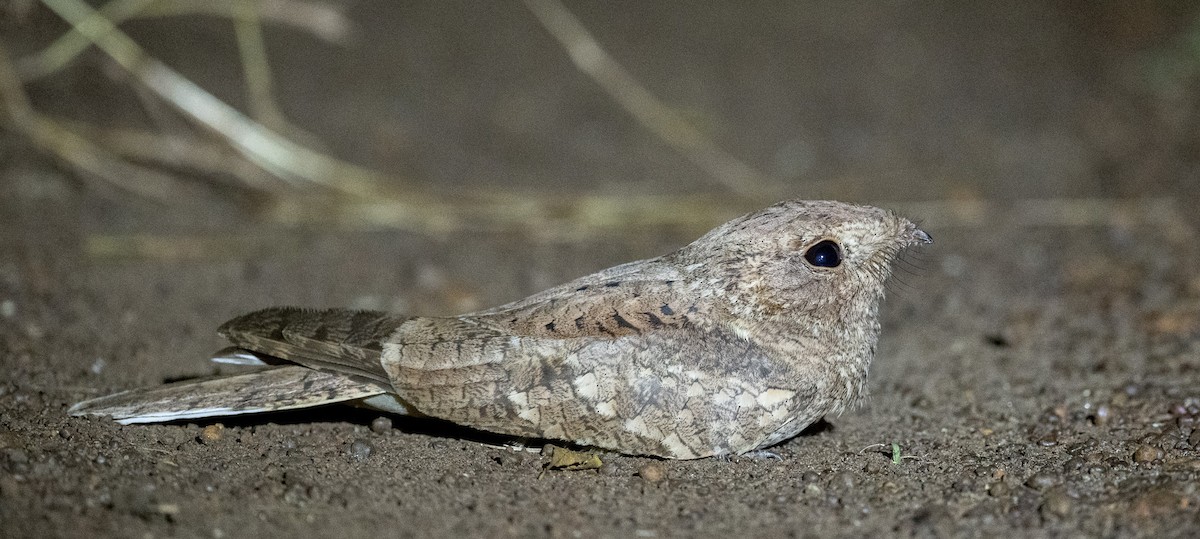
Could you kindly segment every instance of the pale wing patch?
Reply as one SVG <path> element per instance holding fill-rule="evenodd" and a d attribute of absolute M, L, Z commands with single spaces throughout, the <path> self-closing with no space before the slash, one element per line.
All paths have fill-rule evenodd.
<path fill-rule="evenodd" d="M 608 401 L 597 404 L 595 408 L 596 412 L 603 416 L 609 417 L 613 417 L 616 415 L 613 405 L 610 401 Z"/>
<path fill-rule="evenodd" d="M 641 417 L 636 418 L 625 421 L 624 426 L 626 430 L 634 434 L 654 440 L 663 440 L 663 433 L 658 429 L 647 425 Z"/>
<path fill-rule="evenodd" d="M 558 439 L 566 439 L 567 437 L 565 432 L 560 425 L 555 424 L 549 426 L 545 428 L 543 432 L 543 436 L 547 438 Z"/>
<path fill-rule="evenodd" d="M 522 410 L 518 413 L 518 417 L 534 424 L 540 424 L 540 411 L 536 408 L 528 408 Z"/>
<path fill-rule="evenodd" d="M 382 343 L 381 356 L 381 362 L 385 367 L 402 364 L 402 360 L 403 356 L 402 351 L 403 345 L 389 342 Z M 396 334 L 400 334 L 398 329 Z"/>
<path fill-rule="evenodd" d="M 630 432 L 639 435 L 648 435 L 648 430 L 646 424 L 639 416 L 625 421 L 624 424 L 625 429 Z"/>
<path fill-rule="evenodd" d="M 536 425 L 540 423 L 540 410 L 535 406 L 530 406 L 529 399 L 529 394 L 526 392 L 517 392 L 507 395 L 507 399 L 514 404 L 519 418 Z"/>
<path fill-rule="evenodd" d="M 574 379 L 573 384 L 578 395 L 589 400 L 595 398 L 598 392 L 597 379 L 594 373 L 589 372 Z"/>
<path fill-rule="evenodd" d="M 766 408 L 770 408 L 776 405 L 791 399 L 795 395 L 795 391 L 774 388 L 770 388 L 758 395 L 757 400 L 758 404 Z"/>
<path fill-rule="evenodd" d="M 678 435 L 673 433 L 664 439 L 662 441 L 663 446 L 677 458 L 688 459 L 696 457 L 695 453 L 686 445 L 683 442 Z"/>
<path fill-rule="evenodd" d="M 528 394 L 525 392 L 518 392 L 507 395 L 507 399 L 519 408 L 524 409 L 528 407 Z"/>
<path fill-rule="evenodd" d="M 759 415 L 758 424 L 761 427 L 770 427 L 777 424 L 780 428 L 790 422 L 795 418 L 788 418 L 788 409 L 785 407 L 781 407 L 773 411 L 765 412 Z"/>

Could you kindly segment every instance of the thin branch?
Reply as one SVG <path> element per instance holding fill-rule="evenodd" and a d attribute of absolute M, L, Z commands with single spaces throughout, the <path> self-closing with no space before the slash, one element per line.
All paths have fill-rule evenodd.
<path fill-rule="evenodd" d="M 213 139 L 182 133 L 163 133 L 131 128 L 101 128 L 81 123 L 75 123 L 59 119 L 56 123 L 91 140 L 101 141 L 105 148 L 121 159 L 153 164 L 174 169 L 197 172 L 212 176 L 231 176 L 245 186 L 268 192 L 278 192 L 281 182 L 246 160 L 238 159 L 236 152 L 228 146 Z"/>
<path fill-rule="evenodd" d="M 74 27 L 63 35 L 44 50 L 19 60 L 17 64 L 18 72 L 23 80 L 30 81 L 47 76 L 62 69 L 87 48 L 91 41 L 80 28 Z M 118 24 L 134 17 L 157 0 L 113 0 L 100 8 L 97 12 L 106 20 L 113 21 L 113 24 Z"/>
<path fill-rule="evenodd" d="M 347 194 L 366 197 L 379 196 L 387 190 L 384 177 L 380 174 L 308 149 L 255 122 L 148 54 L 123 32 L 81 0 L 42 0 L 44 4 L 66 20 L 126 70 L 137 80 L 183 113 L 224 137 L 246 158 L 280 178 L 296 183 L 316 184 Z"/>
<path fill-rule="evenodd" d="M 774 199 L 781 189 L 778 183 L 767 177 L 723 149 L 674 110 L 654 95 L 609 54 L 573 14 L 558 0 L 523 0 L 526 6 L 553 37 L 558 40 L 578 69 L 590 77 L 621 106 L 646 128 L 707 173 L 714 180 L 735 193 L 753 199 Z"/>
<path fill-rule="evenodd" d="M 266 0 L 256 3 L 259 17 L 265 21 L 295 27 L 332 44 L 346 44 L 354 34 L 352 25 L 336 6 L 323 3 L 299 0 Z M 132 19 L 140 18 L 185 16 L 201 14 L 228 18 L 239 6 L 247 4 L 247 0 L 114 0 L 97 10 L 115 26 Z M 91 44 L 92 40 L 73 28 L 45 49 L 18 61 L 18 71 L 22 80 L 30 81 L 50 75 L 64 68 Z"/>
<path fill-rule="evenodd" d="M 248 107 L 253 118 L 267 127 L 281 131 L 286 129 L 286 122 L 283 115 L 277 107 L 273 97 L 273 85 L 261 23 L 258 4 L 254 2 L 238 2 L 234 8 L 234 27 L 248 93 Z"/>
<path fill-rule="evenodd" d="M 100 179 L 121 190 L 161 202 L 179 197 L 180 193 L 175 180 L 168 175 L 115 158 L 80 134 L 40 115 L 32 108 L 5 49 L 0 44 L 0 98 L 3 102 L 3 109 L 13 129 L 24 135 L 36 146 L 52 154 L 76 170 Z"/>
<path fill-rule="evenodd" d="M 671 227 L 702 230 L 726 218 L 754 209 L 762 201 L 734 200 L 718 194 L 679 196 L 584 195 L 556 197 L 540 193 L 486 193 L 477 191 L 442 194 L 401 184 L 397 179 L 310 150 L 253 121 L 150 56 L 108 20 L 78 0 L 42 0 L 72 24 L 74 31 L 110 56 L 146 88 L 199 123 L 205 125 L 262 170 L 296 183 L 320 184 L 348 197 L 312 200 L 293 196 L 276 197 L 270 216 L 284 223 L 310 223 L 325 220 L 356 228 L 387 227 L 437 233 L 476 230 L 520 230 L 537 238 L 573 240 L 604 230 L 648 230 Z M 1175 198 L 1097 199 L 951 200 L 882 204 L 921 218 L 927 228 L 1062 227 L 1126 225 L 1160 227 L 1172 238 L 1190 241 L 1194 233 Z M 180 200 L 188 195 L 179 193 L 180 183 L 168 176 L 119 158 L 92 141 L 87 130 L 45 118 L 33 110 L 10 60 L 0 46 L 0 111 L 9 121 L 4 124 L 78 170 L 104 179 L 110 184 L 157 199 Z M 590 73 L 618 99 L 632 99 L 624 106 L 636 115 L 646 115 L 645 124 L 673 133 L 682 128 L 684 147 L 703 153 L 704 144 L 689 146 L 699 134 L 659 102 L 610 59 L 562 5 L 553 0 L 525 0 L 549 29 L 563 32 L 561 40 L 581 68 Z M 140 159 L 215 172 L 233 173 L 220 167 L 217 151 L 197 162 L 179 158 L 178 151 L 147 144 L 148 152 L 161 151 L 175 160 L 142 154 Z M 129 145 L 139 145 L 137 133 L 108 140 L 127 155 L 139 156 Z M 117 0 L 105 8 L 131 10 L 140 0 Z M 763 195 L 757 187 L 743 193 Z"/>
<path fill-rule="evenodd" d="M 10 121 L 20 130 L 24 130 L 34 121 L 35 113 L 13 65 L 2 42 L 0 42 L 0 100 L 3 104 L 3 111 Z"/>

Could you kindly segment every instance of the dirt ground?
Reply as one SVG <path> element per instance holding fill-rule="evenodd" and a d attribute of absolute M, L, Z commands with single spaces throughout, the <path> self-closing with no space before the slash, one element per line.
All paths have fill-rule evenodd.
<path fill-rule="evenodd" d="M 571 3 L 570 7 L 631 73 L 739 158 L 788 183 L 785 196 L 885 204 L 923 223 L 937 243 L 904 259 L 883 306 L 883 331 L 865 404 L 774 448 L 783 459 L 669 461 L 605 454 L 599 471 L 542 471 L 546 459 L 449 426 L 341 407 L 212 423 L 136 426 L 66 416 L 68 405 L 98 394 L 215 373 L 207 354 L 223 345 L 214 328 L 236 314 L 270 305 L 387 309 L 416 314 L 450 314 L 502 303 L 613 264 L 667 252 L 697 237 L 704 229 L 627 229 L 551 242 L 521 232 L 437 233 L 371 227 L 280 224 L 255 213 L 236 188 L 179 174 L 195 198 L 156 203 L 114 190 L 51 157 L 11 128 L 0 134 L 0 537 L 521 536 L 525 537 L 1196 536 L 1200 533 L 1200 172 L 1200 10 L 1191 2 L 1013 2 L 759 2 L 701 9 L 671 2 Z M 639 124 L 583 75 L 520 3 L 372 3 L 350 5 L 358 36 L 351 45 L 330 46 L 295 30 L 271 28 L 267 35 L 282 109 L 329 153 L 439 188 L 645 195 L 713 191 L 704 174 Z M 67 71 L 25 85 L 35 108 L 105 126 L 162 126 L 160 115 L 102 55 L 89 52 Z M 145 19 L 122 26 L 151 52 L 236 105 L 242 99 L 231 26 L 219 18 Z M 0 7 L 0 42 L 17 57 L 48 44 L 65 26 L 44 8 Z"/>

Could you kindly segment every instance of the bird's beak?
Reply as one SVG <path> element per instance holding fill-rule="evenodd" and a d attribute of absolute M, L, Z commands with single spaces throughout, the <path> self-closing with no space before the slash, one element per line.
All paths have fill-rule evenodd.
<path fill-rule="evenodd" d="M 912 243 L 917 244 L 932 244 L 933 240 L 931 236 L 927 233 L 920 229 L 914 228 L 911 235 L 912 239 Z"/>

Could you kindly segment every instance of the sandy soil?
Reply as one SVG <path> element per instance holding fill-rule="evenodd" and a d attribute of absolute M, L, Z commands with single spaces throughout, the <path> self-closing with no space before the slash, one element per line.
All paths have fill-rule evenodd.
<path fill-rule="evenodd" d="M 884 330 L 866 404 L 775 448 L 782 460 L 740 458 L 679 462 L 605 454 L 601 470 L 543 472 L 544 457 L 441 424 L 341 407 L 210 424 L 127 426 L 65 416 L 67 406 L 92 395 L 216 372 L 203 358 L 223 344 L 213 330 L 230 316 L 268 305 L 375 308 L 444 315 L 508 301 L 608 265 L 670 251 L 704 230 L 631 231 L 569 242 L 541 242 L 517 233 L 449 234 L 270 224 L 221 187 L 186 203 L 154 204 L 82 180 L 9 130 L 0 143 L 0 537 L 532 536 L 537 537 L 853 536 L 1194 536 L 1200 528 L 1200 262 L 1197 112 L 1200 60 L 1182 44 L 1196 36 L 1196 7 L 1168 2 L 1131 9 L 1030 1 L 968 7 L 963 2 L 766 4 L 691 13 L 665 2 L 572 6 L 584 21 L 651 88 L 694 116 L 731 152 L 791 183 L 788 195 L 888 204 L 924 222 L 938 243 L 905 259 L 883 307 Z M 270 32 L 284 110 L 340 156 L 442 186 L 537 188 L 573 192 L 670 193 L 708 189 L 698 171 L 645 131 L 581 76 L 520 5 L 471 6 L 437 2 L 425 7 L 378 3 L 351 10 L 362 34 L 350 50 L 331 48 L 291 31 Z M 73 70 L 27 87 L 41 109 L 111 125 L 154 123 L 95 54 Z M 190 76 L 209 81 L 236 76 L 229 27 L 207 20 L 136 22 L 132 33 Z M 60 27 L 46 12 L 3 20 L 0 37 L 14 51 L 32 50 Z M 237 80 L 211 85 L 237 102 Z"/>

